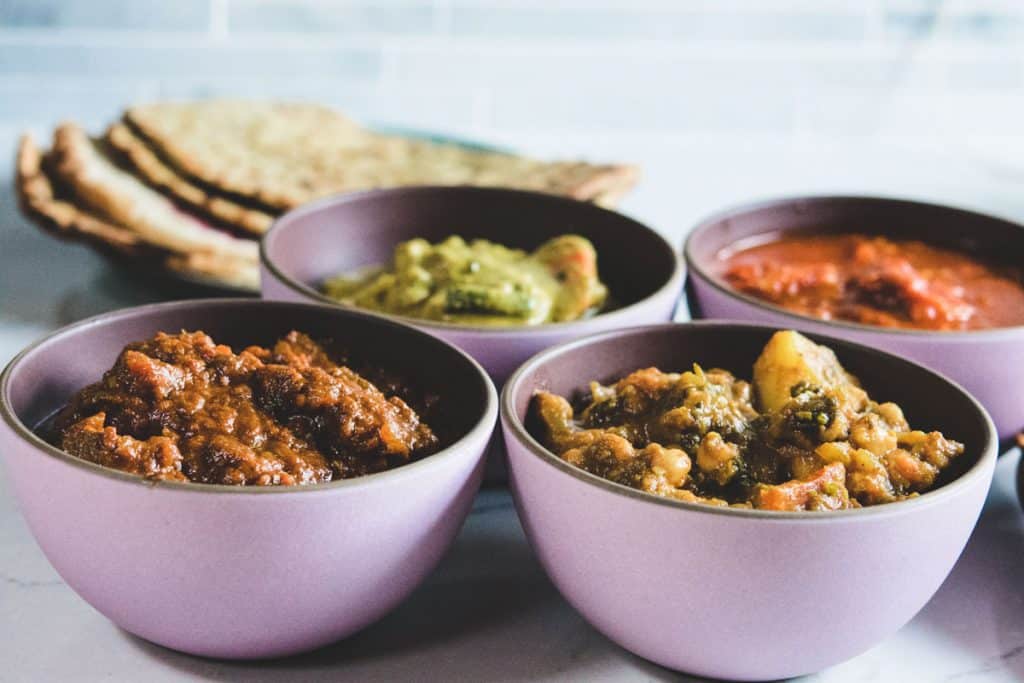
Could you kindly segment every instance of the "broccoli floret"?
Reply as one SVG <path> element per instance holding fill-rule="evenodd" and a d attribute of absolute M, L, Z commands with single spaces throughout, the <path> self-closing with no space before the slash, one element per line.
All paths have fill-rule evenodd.
<path fill-rule="evenodd" d="M 822 429 L 826 429 L 831 426 L 836 417 L 837 403 L 833 397 L 827 394 L 819 387 L 801 383 L 791 388 L 791 394 L 794 399 L 794 404 L 789 415 L 790 426 L 796 431 L 805 432 L 817 432 Z"/>
<path fill-rule="evenodd" d="M 475 312 L 515 316 L 525 316 L 534 308 L 534 302 L 529 293 L 517 288 L 510 289 L 487 287 L 468 284 L 464 284 L 449 289 L 446 294 L 445 309 L 449 312 Z"/>

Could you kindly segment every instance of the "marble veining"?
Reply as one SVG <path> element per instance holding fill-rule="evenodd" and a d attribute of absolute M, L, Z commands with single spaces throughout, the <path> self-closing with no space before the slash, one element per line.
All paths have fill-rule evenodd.
<path fill-rule="evenodd" d="M 18 589 L 22 589 L 26 590 L 36 588 L 59 586 L 63 585 L 62 581 L 58 579 L 27 579 L 0 574 L 0 582 L 10 585 Z"/>

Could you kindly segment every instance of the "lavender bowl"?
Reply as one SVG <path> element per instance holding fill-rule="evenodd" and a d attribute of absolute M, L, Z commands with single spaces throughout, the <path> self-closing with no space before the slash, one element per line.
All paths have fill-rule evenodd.
<path fill-rule="evenodd" d="M 542 447 L 523 426 L 532 395 L 541 389 L 567 395 L 584 389 L 590 379 L 610 380 L 647 365 L 679 371 L 695 362 L 747 374 L 774 328 L 716 322 L 652 326 L 601 334 L 553 348 L 530 360 L 509 379 L 501 397 L 501 415 L 509 455 L 510 482 L 520 519 L 535 553 L 560 592 L 595 628 L 625 648 L 656 663 L 696 675 L 737 680 L 778 679 L 815 672 L 860 653 L 899 629 L 925 605 L 951 570 L 974 527 L 991 480 L 997 452 L 994 428 L 983 408 L 960 387 L 921 366 L 872 349 L 826 337 L 810 336 L 834 349 L 842 362 L 879 399 L 901 403 L 911 424 L 940 429 L 967 446 L 951 482 L 916 499 L 870 508 L 833 512 L 793 513 L 719 508 L 659 498 L 607 481 L 570 465 Z"/>
<path fill-rule="evenodd" d="M 608 285 L 617 308 L 585 320 L 525 327 L 474 327 L 379 314 L 406 323 L 447 340 L 474 356 L 500 385 L 516 367 L 536 352 L 560 342 L 617 327 L 670 320 L 682 290 L 683 264 L 671 245 L 653 230 L 621 214 L 587 203 L 545 194 L 503 189 L 467 187 L 413 187 L 348 194 L 321 200 L 285 214 L 264 237 L 261 246 L 261 290 L 267 299 L 325 302 L 343 306 L 318 291 L 323 280 L 332 275 L 390 261 L 395 245 L 418 236 L 434 242 L 455 234 L 468 238 L 482 238 L 513 247 L 533 249 L 550 237 L 572 232 L 592 240 L 597 250 L 600 276 Z"/>
<path fill-rule="evenodd" d="M 690 233 L 684 249 L 689 275 L 687 290 L 693 317 L 761 322 L 777 326 L 839 336 L 915 360 L 949 376 L 977 397 L 991 414 L 1003 444 L 1024 427 L 1024 327 L 958 332 L 945 332 L 892 329 L 840 321 L 824 321 L 797 314 L 734 290 L 721 277 L 721 251 L 740 242 L 796 233 L 860 232 L 900 239 L 915 239 L 941 246 L 963 249 L 999 263 L 1011 256 L 1024 253 L 1024 228 L 1018 224 L 979 213 L 933 204 L 886 198 L 824 196 L 773 200 L 733 208 L 703 221 Z"/>
<path fill-rule="evenodd" d="M 331 307 L 228 299 L 152 305 L 101 315 L 63 329 L 22 351 L 0 375 L 0 443 L 15 496 L 37 543 L 66 583 L 90 604 L 126 631 L 164 646 L 194 654 L 228 658 L 264 658 L 300 652 L 340 639 L 378 619 L 401 602 L 428 574 L 457 534 L 480 483 L 483 453 L 496 421 L 497 393 L 482 368 L 458 350 L 433 337 L 389 321 Z M 452 407 L 444 419 L 451 431 L 450 445 L 434 455 L 388 472 L 307 487 L 238 487 L 149 481 L 71 457 L 37 437 L 31 429 L 63 405 L 76 390 L 100 377 L 127 342 L 179 329 L 205 329 L 215 340 L 233 345 L 266 344 L 292 329 L 338 340 L 354 355 L 385 364 L 406 378 L 433 389 Z"/>

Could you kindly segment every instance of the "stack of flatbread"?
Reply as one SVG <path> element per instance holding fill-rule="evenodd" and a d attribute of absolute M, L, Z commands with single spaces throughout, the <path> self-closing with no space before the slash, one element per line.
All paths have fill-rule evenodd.
<path fill-rule="evenodd" d="M 514 155 L 373 132 L 330 109 L 315 105 L 232 101 L 208 101 L 188 103 L 163 103 L 132 107 L 98 139 L 71 122 L 58 126 L 49 150 L 42 150 L 29 135 L 22 138 L 17 158 L 17 189 L 24 213 L 58 236 L 84 241 L 108 254 L 140 264 L 153 264 L 186 278 L 222 287 L 255 291 L 258 287 L 258 238 L 279 214 L 310 200 L 327 195 L 372 188 L 411 185 L 473 185 L 510 187 L 552 193 L 612 206 L 634 186 L 638 172 L 633 166 L 535 160 Z"/>

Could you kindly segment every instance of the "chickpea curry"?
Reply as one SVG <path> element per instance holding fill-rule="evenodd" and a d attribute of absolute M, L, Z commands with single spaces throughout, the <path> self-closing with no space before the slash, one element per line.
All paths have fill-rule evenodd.
<path fill-rule="evenodd" d="M 531 405 L 530 423 L 541 442 L 565 461 L 598 476 L 655 495 L 689 502 L 782 511 L 828 511 L 884 504 L 919 495 L 935 486 L 941 472 L 963 453 L 964 446 L 936 432 L 912 430 L 898 404 L 875 402 L 841 365 L 831 349 L 816 344 L 794 331 L 781 331 L 771 338 L 754 365 L 752 384 L 720 369 L 667 373 L 654 368 L 640 369 L 608 386 L 591 382 L 589 396 L 575 409 L 565 397 L 538 391 Z"/>
<path fill-rule="evenodd" d="M 355 275 L 342 275 L 327 279 L 323 291 L 331 298 L 363 308 L 421 319 L 480 326 L 528 325 L 576 320 L 597 312 L 607 300 L 607 289 L 598 278 L 596 250 L 589 241 L 577 235 L 563 235 L 549 240 L 530 253 L 479 239 L 468 242 L 456 235 L 434 245 L 421 238 L 400 243 L 395 249 L 391 265 Z"/>
<path fill-rule="evenodd" d="M 359 476 L 397 467 L 438 450 L 438 437 L 401 395 L 428 410 L 435 399 L 417 394 L 396 380 L 382 373 L 376 385 L 347 366 L 334 361 L 324 347 L 294 330 L 270 348 L 251 346 L 237 353 L 201 332 L 161 333 L 149 340 L 127 345 L 100 381 L 81 390 L 53 422 L 45 436 L 72 456 L 151 479 L 234 485 L 306 485 Z"/>
<path fill-rule="evenodd" d="M 724 279 L 732 288 L 801 314 L 828 320 L 835 319 L 885 327 L 956 331 L 1024 325 L 1024 278 L 1020 271 L 987 263 L 968 254 L 915 241 L 894 241 L 883 237 L 854 234 L 829 234 L 788 237 L 738 251 L 725 257 Z"/>

